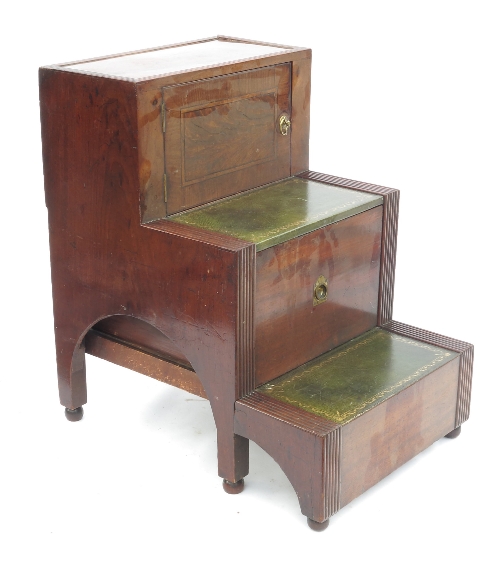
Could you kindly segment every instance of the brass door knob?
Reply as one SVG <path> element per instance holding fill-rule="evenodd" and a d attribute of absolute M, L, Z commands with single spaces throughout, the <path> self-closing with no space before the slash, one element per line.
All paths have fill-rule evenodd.
<path fill-rule="evenodd" d="M 286 115 L 282 115 L 280 118 L 279 123 L 279 128 L 282 135 L 286 136 L 291 125 L 291 121 L 290 120 Z"/>

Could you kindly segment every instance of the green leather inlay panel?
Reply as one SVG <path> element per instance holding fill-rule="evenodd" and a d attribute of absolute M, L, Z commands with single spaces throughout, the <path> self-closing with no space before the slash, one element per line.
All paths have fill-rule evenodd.
<path fill-rule="evenodd" d="M 258 251 L 267 248 L 380 205 L 383 203 L 383 197 L 320 183 L 305 179 L 292 177 L 264 187 L 221 200 L 197 209 L 184 212 L 169 218 L 170 220 L 225 234 L 255 243 Z"/>
<path fill-rule="evenodd" d="M 379 328 L 375 328 L 357 338 L 258 388 L 256 391 L 338 423 L 345 424 L 402 390 L 436 369 L 457 357 L 457 353 L 388 332 Z"/>

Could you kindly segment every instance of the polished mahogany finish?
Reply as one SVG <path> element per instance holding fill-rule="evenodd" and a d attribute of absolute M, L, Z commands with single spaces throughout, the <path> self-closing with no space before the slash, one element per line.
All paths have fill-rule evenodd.
<path fill-rule="evenodd" d="M 166 47 L 41 68 L 39 78 L 45 191 L 48 210 L 59 396 L 69 421 L 81 420 L 86 397 L 85 352 L 209 399 L 217 428 L 218 468 L 226 493 L 241 493 L 249 469 L 248 440 L 252 439 L 272 455 L 288 475 L 312 530 L 325 529 L 332 514 L 441 436 L 456 437 L 469 414 L 473 353 L 471 345 L 392 321 L 399 191 L 393 189 L 308 171 L 311 50 L 220 36 Z M 293 400 L 274 397 L 280 380 L 313 369 L 312 363 L 355 337 L 365 338 L 370 330 L 449 351 L 446 365 L 427 364 L 417 380 L 375 402 L 348 421 L 337 421 Z M 228 228 L 212 218 L 221 207 L 230 208 Z M 373 365 L 367 359 L 360 371 L 376 379 Z M 318 384 L 314 379 L 305 393 L 314 399 Z M 342 368 L 342 375 L 349 383 L 357 371 Z M 195 216 L 209 218 L 207 223 L 189 221 Z M 338 203 L 329 208 L 328 195 Z"/>
<path fill-rule="evenodd" d="M 164 146 L 170 132 L 162 105 L 164 92 L 169 104 L 174 101 L 176 91 L 186 98 L 178 103 L 179 110 L 195 102 L 229 108 L 231 119 L 256 96 L 274 103 L 273 116 L 278 117 L 282 109 L 298 117 L 302 125 L 285 136 L 274 130 L 271 137 L 282 144 L 274 146 L 279 161 L 287 162 L 281 174 L 288 176 L 292 167 L 290 143 L 303 144 L 308 137 L 307 127 L 309 107 L 310 67 L 302 64 L 300 72 L 292 67 L 312 55 L 309 49 L 260 44 L 227 38 L 214 38 L 200 43 L 211 43 L 211 65 L 197 68 L 199 42 L 101 59 L 97 62 L 70 63 L 40 69 L 40 94 L 46 200 L 49 216 L 56 345 L 61 404 L 74 410 L 87 402 L 85 375 L 85 345 L 96 354 L 210 398 L 218 431 L 219 474 L 234 483 L 248 473 L 248 441 L 232 433 L 234 401 L 254 389 L 253 305 L 255 245 L 222 235 L 167 222 Z M 247 189 L 273 177 L 255 177 L 251 163 L 245 158 L 229 166 L 231 170 L 242 166 L 248 179 L 236 189 Z M 199 150 L 191 145 L 187 170 L 192 180 L 201 168 L 190 160 Z M 168 58 L 175 55 L 178 48 L 185 68 L 174 70 Z M 136 320 L 122 322 L 109 319 L 125 315 L 151 325 L 146 331 Z M 175 367 L 164 369 L 158 367 L 161 360 L 173 360 Z M 140 72 L 151 64 L 160 69 L 159 73 Z M 198 95 L 191 86 L 174 86 L 199 81 Z M 225 132 L 223 110 L 216 125 Z M 234 59 L 234 52 L 246 53 L 248 57 Z M 243 85 L 233 78 L 244 73 Z M 263 137 L 257 126 L 252 136 Z M 308 165 L 300 155 L 300 167 Z M 293 107 L 295 95 L 300 107 Z"/>
<path fill-rule="evenodd" d="M 176 86 L 170 86 L 163 89 L 165 140 L 165 158 L 167 213 L 171 214 L 257 186 L 277 180 L 290 175 L 290 135 L 280 134 L 279 121 L 281 115 L 289 116 L 291 111 L 291 64 L 282 64 Z"/>
<path fill-rule="evenodd" d="M 93 333 L 107 338 L 111 341 L 113 341 L 157 357 L 192 370 L 192 366 L 177 346 L 161 332 L 149 323 L 128 315 L 106 317 L 93 326 Z"/>
<path fill-rule="evenodd" d="M 282 374 L 374 327 L 377 323 L 377 305 L 379 289 L 380 256 L 382 221 L 382 206 L 380 206 L 257 253 L 256 264 L 255 344 L 256 358 L 256 383 L 261 384 Z M 327 299 L 316 307 L 313 303 L 313 286 L 321 274 L 328 280 Z"/>
<path fill-rule="evenodd" d="M 138 188 L 137 129 L 132 125 L 137 111 L 134 84 L 44 68 L 40 75 L 45 182 L 50 234 L 55 327 L 60 396 L 62 404 L 72 410 L 86 403 L 85 364 L 85 334 L 98 320 L 115 315 L 130 315 L 149 323 L 172 341 L 196 372 L 212 405 L 218 431 L 220 474 L 233 482 L 247 474 L 246 441 L 232 434 L 233 401 L 241 395 L 240 379 L 248 380 L 249 363 L 238 358 L 248 358 L 250 341 L 241 338 L 241 333 L 246 334 L 249 293 L 243 271 L 254 256 L 251 244 L 171 224 L 164 229 L 161 223 L 141 226 L 138 211 Z M 96 124 L 107 125 L 96 129 Z"/>
<path fill-rule="evenodd" d="M 168 358 L 163 354 L 159 355 L 150 349 L 137 346 L 134 341 L 125 341 L 92 329 L 85 336 L 85 352 L 92 355 L 177 387 L 204 398 L 208 398 L 198 376 L 194 370 L 177 363 L 172 358 Z M 164 335 L 163 342 L 170 342 Z M 114 320 L 121 317 L 109 317 Z"/>
<path fill-rule="evenodd" d="M 274 458 L 286 474 L 296 492 L 302 513 L 313 521 L 321 523 L 379 481 L 440 438 L 454 433 L 459 382 L 463 375 L 463 361 L 472 345 L 450 339 L 400 323 L 394 323 L 390 330 L 377 328 L 261 387 L 236 402 L 235 432 L 254 441 Z M 418 340 L 406 334 L 414 332 L 421 334 Z M 449 347 L 462 348 L 460 354 Z"/>
<path fill-rule="evenodd" d="M 378 300 L 378 325 L 382 325 L 392 320 L 392 312 L 393 306 L 397 240 L 399 202 L 399 191 L 392 188 L 353 180 L 311 171 L 306 171 L 299 174 L 300 177 L 332 185 L 345 187 L 354 190 L 383 196 L 384 203 L 381 249 L 380 288 Z"/>

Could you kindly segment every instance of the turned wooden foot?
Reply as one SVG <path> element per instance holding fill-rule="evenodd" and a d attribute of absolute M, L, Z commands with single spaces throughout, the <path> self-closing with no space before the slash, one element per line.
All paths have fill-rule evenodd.
<path fill-rule="evenodd" d="M 76 407 L 78 408 L 74 409 L 65 408 L 65 415 L 68 421 L 77 421 L 81 420 L 83 416 L 83 412 L 84 412 L 82 407 Z"/>
<path fill-rule="evenodd" d="M 243 491 L 244 487 L 244 479 L 240 479 L 240 480 L 234 483 L 231 482 L 224 479 L 223 480 L 223 488 L 226 493 L 231 494 L 237 494 Z"/>
<path fill-rule="evenodd" d="M 461 432 L 461 426 L 459 426 L 453 430 L 449 433 L 445 435 L 446 438 L 453 439 L 459 436 Z"/>
<path fill-rule="evenodd" d="M 329 523 L 329 519 L 326 519 L 326 520 L 322 522 L 318 522 L 309 518 L 307 518 L 307 522 L 309 527 L 313 530 L 318 532 L 324 530 L 328 527 Z"/>

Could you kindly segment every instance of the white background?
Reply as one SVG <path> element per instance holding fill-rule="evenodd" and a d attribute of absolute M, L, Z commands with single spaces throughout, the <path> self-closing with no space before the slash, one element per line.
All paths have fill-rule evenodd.
<path fill-rule="evenodd" d="M 498 308 L 499 78 L 498 2 L 429 1 L 233 2 L 49 2 L 11 4 L 2 13 L 2 133 L 0 137 L 2 165 L 2 346 L 0 384 L 0 560 L 8 562 L 43 561 L 188 561 L 309 561 L 317 559 L 343 561 L 494 561 L 498 555 L 495 536 L 498 528 L 497 416 L 499 399 L 498 348 Z M 476 351 L 471 417 L 458 440 L 441 440 L 332 518 L 329 529 L 318 535 L 308 529 L 291 485 L 273 460 L 255 445 L 251 450 L 251 470 L 243 495 L 226 496 L 217 475 L 214 423 L 208 403 L 143 376 L 90 357 L 87 361 L 89 400 L 83 422 L 68 424 L 58 401 L 53 337 L 46 209 L 44 205 L 37 81 L 37 66 L 184 41 L 220 34 L 313 48 L 310 169 L 401 189 L 401 202 L 394 319 L 474 343 Z"/>

